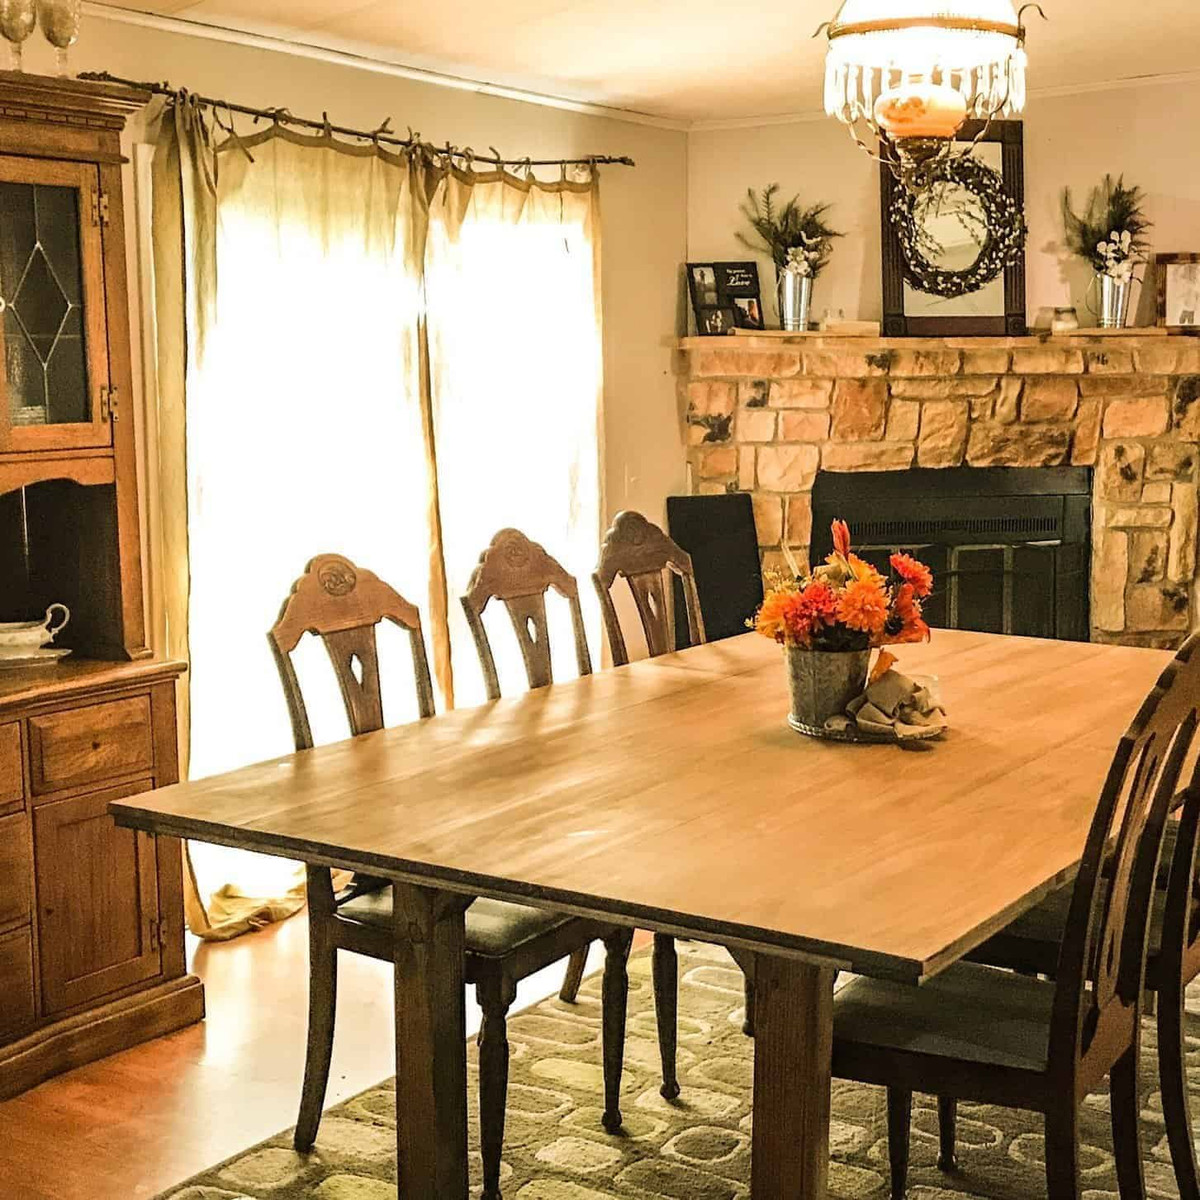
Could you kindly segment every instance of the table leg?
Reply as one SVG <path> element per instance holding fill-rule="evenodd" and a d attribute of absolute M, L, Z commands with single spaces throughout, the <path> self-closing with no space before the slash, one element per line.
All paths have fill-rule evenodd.
<path fill-rule="evenodd" d="M 754 962 L 755 1017 L 751 1200 L 826 1200 L 829 1146 L 834 968 L 756 953 Z"/>
<path fill-rule="evenodd" d="M 411 884 L 394 883 L 397 1157 L 400 1194 L 407 1200 L 466 1200 L 468 1193 L 466 1045 L 464 982 L 464 913 L 468 898 Z"/>

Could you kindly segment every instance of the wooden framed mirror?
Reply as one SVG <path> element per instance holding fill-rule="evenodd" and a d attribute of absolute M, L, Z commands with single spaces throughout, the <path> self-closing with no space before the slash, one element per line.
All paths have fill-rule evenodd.
<path fill-rule="evenodd" d="M 881 165 L 881 231 L 884 336 L 1020 336 L 1026 333 L 1025 253 L 988 283 L 968 294 L 945 297 L 922 292 L 906 280 L 904 250 L 890 213 L 902 186 L 887 167 Z M 965 187 L 945 183 L 935 212 L 927 214 L 927 225 L 930 266 L 955 272 L 970 268 L 984 249 L 977 234 L 982 216 L 978 198 Z M 968 121 L 961 130 L 954 149 L 963 150 L 978 138 L 972 156 L 1001 175 L 1004 193 L 1021 212 L 1024 204 L 1023 123 L 1019 121 L 993 121 L 984 129 L 984 122 Z"/>

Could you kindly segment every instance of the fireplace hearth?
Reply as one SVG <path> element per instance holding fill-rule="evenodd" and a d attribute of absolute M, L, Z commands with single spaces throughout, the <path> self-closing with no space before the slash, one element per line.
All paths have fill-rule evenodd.
<path fill-rule="evenodd" d="M 813 561 L 820 561 L 831 549 L 829 527 L 835 517 L 849 522 L 857 553 L 887 575 L 889 556 L 898 549 L 915 554 L 935 571 L 935 592 L 926 605 L 927 620 L 936 627 L 1074 640 L 1088 640 L 1091 471 L 1085 468 L 951 468 L 845 474 L 820 472 L 813 488 Z"/>

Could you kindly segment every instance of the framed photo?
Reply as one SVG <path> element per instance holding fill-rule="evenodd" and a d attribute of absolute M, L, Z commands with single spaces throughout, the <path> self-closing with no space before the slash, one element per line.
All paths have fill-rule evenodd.
<path fill-rule="evenodd" d="M 702 306 L 696 309 L 697 330 L 701 336 L 723 336 L 729 334 L 737 325 L 737 310 L 732 307 L 710 306 Z"/>
<path fill-rule="evenodd" d="M 698 332 L 703 336 L 728 334 L 734 328 L 765 329 L 757 263 L 751 262 L 691 263 L 687 265 L 689 289 Z"/>
<path fill-rule="evenodd" d="M 1155 263 L 1157 286 L 1157 324 L 1168 328 L 1200 330 L 1200 253 L 1181 253 L 1177 254 L 1157 254 Z"/>

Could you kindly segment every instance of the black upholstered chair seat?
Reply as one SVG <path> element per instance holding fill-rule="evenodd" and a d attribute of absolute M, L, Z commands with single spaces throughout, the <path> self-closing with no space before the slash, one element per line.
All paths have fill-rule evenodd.
<path fill-rule="evenodd" d="M 1061 944 L 1067 927 L 1072 891 L 1070 886 L 1056 890 L 1028 912 L 1015 920 L 1000 933 L 985 942 L 968 957 L 977 962 L 1052 975 L 1056 972 Z M 1156 972 L 1158 955 L 1161 948 L 1167 893 L 1161 886 L 1153 894 L 1147 949 L 1147 971 L 1152 980 Z M 1107 881 L 1102 881 L 1101 887 L 1107 888 Z"/>
<path fill-rule="evenodd" d="M 465 945 L 468 953 L 491 958 L 506 956 L 525 944 L 556 928 L 567 924 L 574 919 L 568 915 L 496 899 L 480 898 L 471 903 L 465 914 Z M 337 911 L 339 916 L 362 924 L 392 930 L 393 900 L 391 887 L 357 896 L 339 905 Z"/>
<path fill-rule="evenodd" d="M 835 1073 L 839 1041 L 920 1055 L 1036 1072 L 1045 1071 L 1055 984 L 982 965 L 959 962 L 920 987 L 869 978 L 856 978 L 839 990 L 834 1001 L 834 1043 Z"/>

